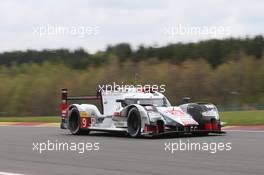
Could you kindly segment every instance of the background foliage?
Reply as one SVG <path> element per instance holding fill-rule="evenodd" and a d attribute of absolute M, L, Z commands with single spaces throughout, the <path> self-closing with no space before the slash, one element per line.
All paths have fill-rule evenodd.
<path fill-rule="evenodd" d="M 7 52 L 0 54 L 0 111 L 2 116 L 15 115 L 58 115 L 59 111 L 60 95 L 60 88 L 67 87 L 72 95 L 80 95 L 95 94 L 98 84 L 105 84 L 114 82 L 126 84 L 166 84 L 166 94 L 173 104 L 180 104 L 183 96 L 189 96 L 196 101 L 211 102 L 221 105 L 237 105 L 246 106 L 254 104 L 264 104 L 264 58 L 263 53 L 264 41 L 262 36 L 257 36 L 253 38 L 214 40 L 202 41 L 198 43 L 189 43 L 185 44 L 179 43 L 157 48 L 140 46 L 137 50 L 132 50 L 129 44 L 124 43 L 114 46 L 110 46 L 104 51 L 98 52 L 94 54 L 90 54 L 82 49 L 71 51 L 66 49 L 37 51 L 29 50 L 24 52 L 20 51 Z"/>

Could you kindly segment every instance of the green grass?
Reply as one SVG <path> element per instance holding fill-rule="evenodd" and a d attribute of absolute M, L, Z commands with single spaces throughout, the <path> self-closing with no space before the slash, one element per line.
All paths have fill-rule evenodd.
<path fill-rule="evenodd" d="M 220 113 L 221 119 L 222 121 L 227 123 L 227 125 L 259 125 L 264 124 L 264 110 L 255 110 L 253 111 L 236 111 L 222 112 Z"/>
<path fill-rule="evenodd" d="M 220 113 L 222 121 L 227 123 L 227 125 L 257 125 L 264 124 L 264 110 L 258 110 L 254 111 L 238 111 L 222 112 Z M 0 122 L 60 122 L 60 117 L 58 116 L 49 116 L 45 117 L 39 116 L 41 117 L 0 117 Z"/>
<path fill-rule="evenodd" d="M 61 120 L 59 116 L 44 116 L 46 117 L 41 116 L 39 117 L 0 117 L 0 122 L 45 122 L 54 123 L 52 122 L 57 123 L 61 121 L 59 120 Z"/>

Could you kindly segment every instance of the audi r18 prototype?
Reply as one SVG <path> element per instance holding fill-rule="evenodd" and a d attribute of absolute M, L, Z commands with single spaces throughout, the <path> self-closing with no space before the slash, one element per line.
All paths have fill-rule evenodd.
<path fill-rule="evenodd" d="M 200 134 L 206 135 L 209 133 L 224 133 L 221 129 L 221 124 L 218 111 L 215 105 L 211 104 L 186 103 L 179 106 L 173 106 L 164 95 L 158 92 L 147 89 L 130 88 L 125 90 L 113 90 L 97 91 L 96 96 L 68 97 L 67 89 L 62 89 L 62 93 L 61 116 L 62 116 L 61 125 L 61 129 L 69 129 L 71 133 L 75 135 L 82 134 L 87 134 L 91 131 L 109 131 L 126 132 L 132 137 L 161 135 L 169 133 Z M 94 104 L 68 104 L 72 100 L 98 100 L 101 102 L 102 112 Z"/>

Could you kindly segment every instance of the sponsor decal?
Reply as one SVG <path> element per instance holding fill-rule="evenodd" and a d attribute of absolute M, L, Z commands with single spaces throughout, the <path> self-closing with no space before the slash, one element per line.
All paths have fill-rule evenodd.
<path fill-rule="evenodd" d="M 176 109 L 172 109 L 174 110 L 168 110 L 169 114 L 170 112 L 171 114 L 177 116 L 175 115 L 180 116 L 184 116 L 185 113 L 183 111 Z"/>
<path fill-rule="evenodd" d="M 89 128 L 91 124 L 91 120 L 90 119 L 92 118 L 87 118 L 89 117 L 85 118 L 87 117 L 81 117 L 81 128 Z"/>
<path fill-rule="evenodd" d="M 84 118 L 88 118 L 89 117 L 88 112 L 84 111 L 81 111 L 80 114 L 81 117 Z"/>

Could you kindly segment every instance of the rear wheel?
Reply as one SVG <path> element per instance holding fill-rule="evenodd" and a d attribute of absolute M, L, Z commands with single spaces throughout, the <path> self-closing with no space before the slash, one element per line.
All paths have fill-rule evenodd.
<path fill-rule="evenodd" d="M 139 137 L 141 134 L 141 119 L 139 111 L 138 112 L 137 108 L 133 108 L 129 111 L 128 115 L 127 124 L 128 128 L 128 132 L 131 137 Z"/>
<path fill-rule="evenodd" d="M 73 135 L 77 135 L 88 134 L 89 132 L 90 131 L 81 129 L 80 124 L 80 115 L 78 109 L 75 107 L 73 107 L 69 112 L 68 127 L 68 128 Z"/>

